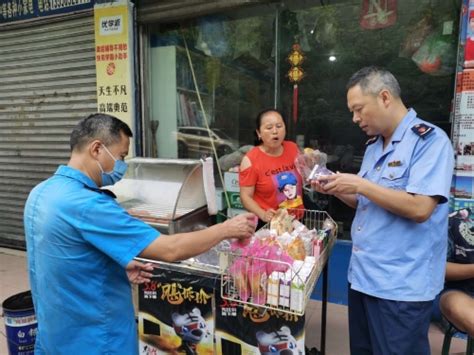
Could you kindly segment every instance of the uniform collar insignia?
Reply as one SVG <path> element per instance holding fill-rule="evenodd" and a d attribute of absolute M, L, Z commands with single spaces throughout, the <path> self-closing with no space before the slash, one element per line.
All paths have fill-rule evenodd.
<path fill-rule="evenodd" d="M 402 165 L 402 162 L 399 160 L 393 160 L 395 161 L 388 162 L 388 166 L 391 167 L 397 167 Z"/>
<path fill-rule="evenodd" d="M 376 142 L 379 136 L 375 136 L 373 137 L 372 137 L 365 142 L 365 145 L 370 145 Z"/>
<path fill-rule="evenodd" d="M 419 124 L 414 125 L 411 129 L 415 134 L 423 138 L 424 138 L 434 131 L 434 128 L 423 123 L 419 123 Z"/>

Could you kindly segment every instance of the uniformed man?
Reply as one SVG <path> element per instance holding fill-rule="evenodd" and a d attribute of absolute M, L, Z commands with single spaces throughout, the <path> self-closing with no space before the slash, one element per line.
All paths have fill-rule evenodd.
<path fill-rule="evenodd" d="M 401 100 L 399 83 L 388 70 L 374 67 L 366 67 L 355 73 L 348 82 L 347 103 L 354 122 L 368 135 L 373 137 L 368 142 L 360 171 L 357 175 L 340 173 L 321 178 L 328 183 L 312 182 L 316 191 L 334 195 L 348 205 L 356 209 L 351 231 L 353 246 L 348 273 L 349 289 L 349 314 L 350 348 L 352 354 L 430 354 L 428 331 L 433 300 L 443 287 L 447 243 L 448 199 L 454 163 L 454 156 L 450 140 L 441 129 L 420 119 L 413 109 L 407 109 Z"/>

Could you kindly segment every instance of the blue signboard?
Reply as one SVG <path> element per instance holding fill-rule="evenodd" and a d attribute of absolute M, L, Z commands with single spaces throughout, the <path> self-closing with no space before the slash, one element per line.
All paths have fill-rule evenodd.
<path fill-rule="evenodd" d="M 0 24 L 29 19 L 54 15 L 87 9 L 91 9 L 96 1 L 92 0 L 0 0 Z"/>

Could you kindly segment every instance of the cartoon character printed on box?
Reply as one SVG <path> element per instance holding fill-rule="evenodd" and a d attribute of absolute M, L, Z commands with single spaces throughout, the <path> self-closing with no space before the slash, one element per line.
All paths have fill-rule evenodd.
<path fill-rule="evenodd" d="M 467 67 L 474 67 L 474 9 L 469 9 L 468 20 L 468 26 L 467 30 L 465 46 L 464 51 L 464 66 Z"/>
<path fill-rule="evenodd" d="M 199 343 L 211 335 L 210 333 L 204 318 L 203 318 L 199 309 L 195 307 L 191 312 L 181 313 L 176 312 L 172 313 L 173 326 L 176 333 L 181 339 L 182 343 L 178 349 L 180 351 L 184 351 L 188 355 L 193 355 L 197 354 L 196 348 Z"/>
<path fill-rule="evenodd" d="M 302 206 L 303 202 L 302 197 L 298 195 L 298 180 L 294 173 L 290 171 L 287 171 L 276 175 L 276 180 L 279 192 L 284 195 L 279 198 L 283 198 L 283 201 L 279 203 L 279 208 L 297 208 Z"/>
<path fill-rule="evenodd" d="M 282 326 L 279 330 L 268 333 L 263 331 L 257 331 L 256 336 L 259 350 L 261 355 L 302 355 L 304 351 L 298 349 L 298 345 L 296 340 L 292 334 L 290 328 L 286 326 Z"/>

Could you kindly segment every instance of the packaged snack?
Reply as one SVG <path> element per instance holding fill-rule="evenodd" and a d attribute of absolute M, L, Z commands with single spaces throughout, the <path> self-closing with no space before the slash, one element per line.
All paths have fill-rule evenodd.
<path fill-rule="evenodd" d="M 278 306 L 279 302 L 279 292 L 280 276 L 282 273 L 274 271 L 269 277 L 267 281 L 267 303 L 270 305 L 274 306 Z"/>
<path fill-rule="evenodd" d="M 313 150 L 306 152 L 306 149 L 304 154 L 299 154 L 295 159 L 295 164 L 296 168 L 302 177 L 305 182 L 309 182 L 311 180 L 310 176 L 313 170 L 316 165 L 324 167 L 326 166 L 327 158 L 327 154 L 323 153 L 318 150 Z"/>
<path fill-rule="evenodd" d="M 276 231 L 277 235 L 281 235 L 285 233 L 286 232 L 292 232 L 294 228 L 293 227 L 292 223 L 295 217 L 291 215 L 290 215 L 286 209 L 279 209 L 274 216 L 270 222 L 270 229 Z"/>
<path fill-rule="evenodd" d="M 289 270 L 284 274 L 281 275 L 283 276 L 280 280 L 279 306 L 280 304 L 280 306 L 288 308 L 289 306 L 290 298 L 291 276 L 291 270 Z"/>
<path fill-rule="evenodd" d="M 285 249 L 289 256 L 296 260 L 304 260 L 306 256 L 306 252 L 304 243 L 301 237 L 298 236 L 289 242 Z"/>
<path fill-rule="evenodd" d="M 318 164 L 316 164 L 313 168 L 308 178 L 310 180 L 309 181 L 318 179 L 318 178 L 326 176 L 332 175 L 335 173 L 333 172 L 325 167 L 325 166 Z"/>

